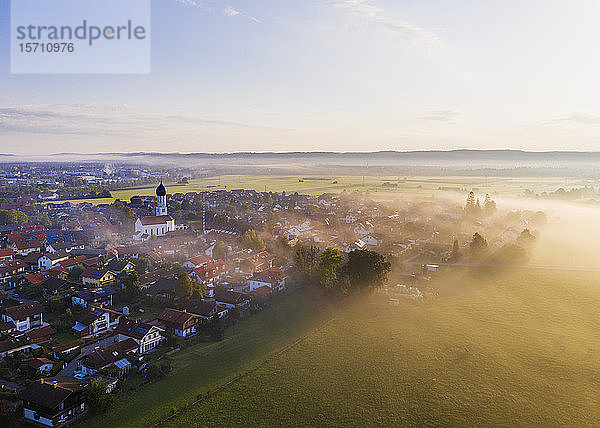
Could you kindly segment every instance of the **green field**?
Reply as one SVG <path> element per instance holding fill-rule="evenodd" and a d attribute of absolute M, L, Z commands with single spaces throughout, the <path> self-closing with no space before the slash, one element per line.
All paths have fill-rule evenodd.
<path fill-rule="evenodd" d="M 420 304 L 403 302 L 400 307 L 391 307 L 381 298 L 365 302 L 355 302 L 331 323 L 254 373 L 166 424 L 173 427 L 220 426 L 575 426 L 597 426 L 600 419 L 600 286 L 600 274 L 522 270 L 498 276 L 458 274 L 441 282 L 440 296 Z"/>
<path fill-rule="evenodd" d="M 124 391 L 116 397 L 116 406 L 109 413 L 84 420 L 80 425 L 87 427 L 143 427 L 167 416 L 173 406 L 180 408 L 187 402 L 193 402 L 199 394 L 203 394 L 210 388 L 214 388 L 267 358 L 272 353 L 288 345 L 301 336 L 324 323 L 332 315 L 332 309 L 328 303 L 317 296 L 300 290 L 281 297 L 275 304 L 229 329 L 224 340 L 220 342 L 203 343 L 192 346 L 172 356 L 172 373 L 156 383 L 140 387 L 134 382 L 125 383 Z"/>
<path fill-rule="evenodd" d="M 267 176 L 249 175 L 224 175 L 191 180 L 188 184 L 166 184 L 169 193 L 203 192 L 207 191 L 241 189 L 261 191 L 281 192 L 317 195 L 325 193 L 357 192 L 362 193 L 368 192 L 372 197 L 391 198 L 409 194 L 423 196 L 439 195 L 450 192 L 440 190 L 440 188 L 454 189 L 462 193 L 464 189 L 477 189 L 481 193 L 500 194 L 514 196 L 522 194 L 524 189 L 532 189 L 538 192 L 555 190 L 560 187 L 566 188 L 579 187 L 591 184 L 587 181 L 572 178 L 550 177 L 534 178 L 458 176 L 386 176 L 372 175 L 360 176 L 285 176 L 271 175 Z M 111 203 L 116 199 L 127 201 L 133 196 L 154 196 L 156 185 L 146 186 L 112 191 L 113 198 L 83 199 L 67 200 L 75 204 L 86 202 L 94 205 Z M 381 186 L 385 182 L 397 184 L 394 188 Z M 63 203 L 67 201 L 49 201 L 50 204 Z"/>
<path fill-rule="evenodd" d="M 227 189 L 249 189 L 258 191 L 287 192 L 296 192 L 305 194 L 316 195 L 328 192 L 361 192 L 380 193 L 390 195 L 398 195 L 408 193 L 413 193 L 425 196 L 440 192 L 439 187 L 462 188 L 478 188 L 482 192 L 501 192 L 505 194 L 516 195 L 522 193 L 525 188 L 537 189 L 537 191 L 552 191 L 560 187 L 571 187 L 582 186 L 586 183 L 579 180 L 560 178 L 527 178 L 487 177 L 454 177 L 450 176 L 432 177 L 415 176 L 411 177 L 365 175 L 364 180 L 362 176 L 347 176 L 313 177 L 300 175 L 296 176 L 261 176 L 239 175 L 223 175 L 223 176 L 195 179 L 184 185 L 167 184 L 168 193 L 182 193 L 207 191 Z M 123 200 L 127 200 L 136 195 L 153 195 L 155 191 L 155 185 L 144 188 L 128 189 L 111 192 L 114 197 Z M 381 187 L 384 182 L 397 183 L 398 187 L 393 189 Z"/>

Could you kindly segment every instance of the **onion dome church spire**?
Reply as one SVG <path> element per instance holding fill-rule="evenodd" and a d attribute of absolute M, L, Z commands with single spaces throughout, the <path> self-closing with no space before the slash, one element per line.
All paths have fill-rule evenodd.
<path fill-rule="evenodd" d="M 156 208 L 156 216 L 160 216 L 167 215 L 166 189 L 163 184 L 162 179 L 160 183 L 156 190 L 157 199 Z"/>

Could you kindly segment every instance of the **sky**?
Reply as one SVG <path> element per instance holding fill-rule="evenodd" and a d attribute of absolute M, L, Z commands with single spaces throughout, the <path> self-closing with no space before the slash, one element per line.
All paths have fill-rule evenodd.
<path fill-rule="evenodd" d="M 119 152 L 354 151 L 455 149 L 600 150 L 600 2 L 589 0 L 450 1 L 446 0 L 152 0 L 151 74 L 124 74 L 10 75 L 10 0 L 0 0 L 0 153 L 41 155 L 62 152 Z"/>

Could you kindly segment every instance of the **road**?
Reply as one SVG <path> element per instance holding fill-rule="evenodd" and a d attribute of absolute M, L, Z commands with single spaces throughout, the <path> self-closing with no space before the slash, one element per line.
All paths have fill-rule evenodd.
<path fill-rule="evenodd" d="M 77 368 L 77 364 L 78 360 L 94 351 L 95 347 L 105 347 L 115 342 L 116 340 L 116 336 L 111 336 L 100 340 L 84 346 L 81 351 L 80 355 L 75 358 L 70 362 L 68 363 L 66 367 L 59 372 L 58 376 L 73 376 L 73 374 Z"/>
<path fill-rule="evenodd" d="M 454 266 L 465 267 L 479 267 L 502 268 L 519 269 L 542 270 L 566 271 L 589 272 L 600 272 L 600 268 L 590 267 L 576 267 L 570 266 L 548 265 L 518 265 L 496 264 L 459 263 L 432 263 L 442 267 L 450 267 Z M 424 263 L 411 262 L 407 263 L 403 261 L 405 265 L 420 266 Z"/>

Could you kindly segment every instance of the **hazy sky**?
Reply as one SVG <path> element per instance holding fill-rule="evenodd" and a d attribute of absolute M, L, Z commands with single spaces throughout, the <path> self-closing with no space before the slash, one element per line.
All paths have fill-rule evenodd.
<path fill-rule="evenodd" d="M 9 75 L 9 1 L 0 0 L 0 152 L 42 154 L 59 152 L 160 151 L 203 152 L 317 150 L 354 151 L 471 148 L 516 148 L 530 150 L 600 150 L 600 1 L 573 1 L 327 0 L 152 0 L 152 73 L 148 75 Z"/>

